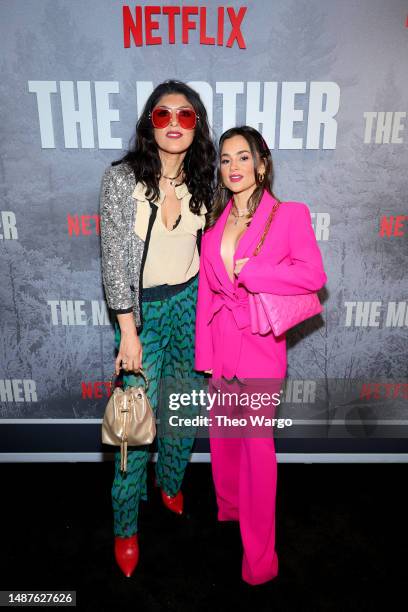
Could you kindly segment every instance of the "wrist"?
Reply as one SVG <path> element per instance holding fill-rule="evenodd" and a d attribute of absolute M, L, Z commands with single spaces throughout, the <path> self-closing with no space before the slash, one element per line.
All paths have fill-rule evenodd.
<path fill-rule="evenodd" d="M 137 331 L 135 327 L 132 328 L 124 327 L 121 331 L 122 336 L 129 337 L 136 337 L 138 336 Z"/>
<path fill-rule="evenodd" d="M 136 327 L 132 313 L 127 313 L 125 314 L 121 314 L 117 315 L 117 318 L 120 329 L 122 335 L 129 337 L 137 337 L 137 331 Z"/>
<path fill-rule="evenodd" d="M 128 337 L 137 337 L 137 329 L 133 321 L 121 321 L 120 323 L 119 321 L 120 330 L 122 335 Z"/>

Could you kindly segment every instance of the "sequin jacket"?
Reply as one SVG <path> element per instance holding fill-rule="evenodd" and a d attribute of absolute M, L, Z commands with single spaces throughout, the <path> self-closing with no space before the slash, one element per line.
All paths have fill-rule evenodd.
<path fill-rule="evenodd" d="M 142 183 L 136 183 L 134 172 L 130 165 L 126 163 L 108 167 L 104 172 L 100 197 L 100 222 L 102 266 L 102 275 L 107 305 L 113 313 L 118 314 L 133 312 L 136 328 L 142 327 L 142 280 L 144 263 L 146 259 L 151 230 L 158 210 L 156 204 L 143 202 L 150 210 L 147 214 L 143 206 L 139 212 L 143 226 L 143 216 L 145 221 L 143 230 L 139 236 L 134 230 L 137 211 L 139 204 L 135 196 L 143 192 Z M 201 232 L 197 236 L 199 250 L 200 250 Z M 189 193 L 185 183 L 179 194 L 183 191 Z"/>
<path fill-rule="evenodd" d="M 133 312 L 137 328 L 141 325 L 141 312 L 139 296 L 140 272 L 145 243 L 133 230 L 136 211 L 136 203 L 132 195 L 136 185 L 133 169 L 126 162 L 106 168 L 103 176 L 100 200 L 100 222 L 102 266 L 102 275 L 106 298 L 108 306 L 115 314 Z"/>

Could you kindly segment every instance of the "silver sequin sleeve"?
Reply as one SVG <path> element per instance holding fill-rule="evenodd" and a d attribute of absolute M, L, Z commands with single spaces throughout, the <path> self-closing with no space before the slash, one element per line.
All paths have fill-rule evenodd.
<path fill-rule="evenodd" d="M 100 199 L 100 223 L 102 266 L 102 276 L 108 307 L 114 311 L 133 312 L 133 303 L 129 275 L 129 233 L 126 220 L 123 214 L 123 204 L 127 198 L 127 183 L 124 176 L 113 167 L 109 167 L 104 171 Z"/>

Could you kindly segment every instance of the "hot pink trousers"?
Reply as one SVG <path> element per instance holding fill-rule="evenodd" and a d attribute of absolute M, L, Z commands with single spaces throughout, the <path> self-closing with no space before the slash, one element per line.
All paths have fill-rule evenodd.
<path fill-rule="evenodd" d="M 272 433 L 266 437 L 254 437 L 250 430 L 242 432 L 240 437 L 220 437 L 223 429 L 212 426 L 210 430 L 210 442 L 212 471 L 217 500 L 219 521 L 235 520 L 239 521 L 243 547 L 242 576 L 243 580 L 252 585 L 260 584 L 276 577 L 278 573 L 278 559 L 275 547 L 275 513 L 277 478 L 277 465 L 274 441 Z"/>

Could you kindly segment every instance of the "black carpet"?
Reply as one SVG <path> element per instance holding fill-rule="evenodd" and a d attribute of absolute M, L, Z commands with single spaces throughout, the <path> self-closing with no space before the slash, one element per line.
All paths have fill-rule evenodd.
<path fill-rule="evenodd" d="M 139 565 L 130 580 L 124 577 L 114 563 L 110 490 L 113 473 L 113 462 L 92 464 L 1 464 L 0 471 L 2 486 L 1 511 L 2 525 L 0 590 L 77 590 L 77 609 L 86 610 L 173 611 L 264 610 L 279 611 L 381 610 L 386 605 L 391 611 L 405 609 L 406 562 L 408 550 L 405 496 L 407 469 L 404 464 L 278 464 L 277 549 L 279 560 L 279 576 L 271 582 L 253 588 L 241 581 L 241 544 L 237 523 L 217 523 L 215 503 L 209 464 L 189 464 L 184 483 L 186 516 L 178 517 L 163 507 L 153 484 L 153 464 L 149 466 L 149 501 L 141 504 L 139 543 L 141 552 Z"/>

